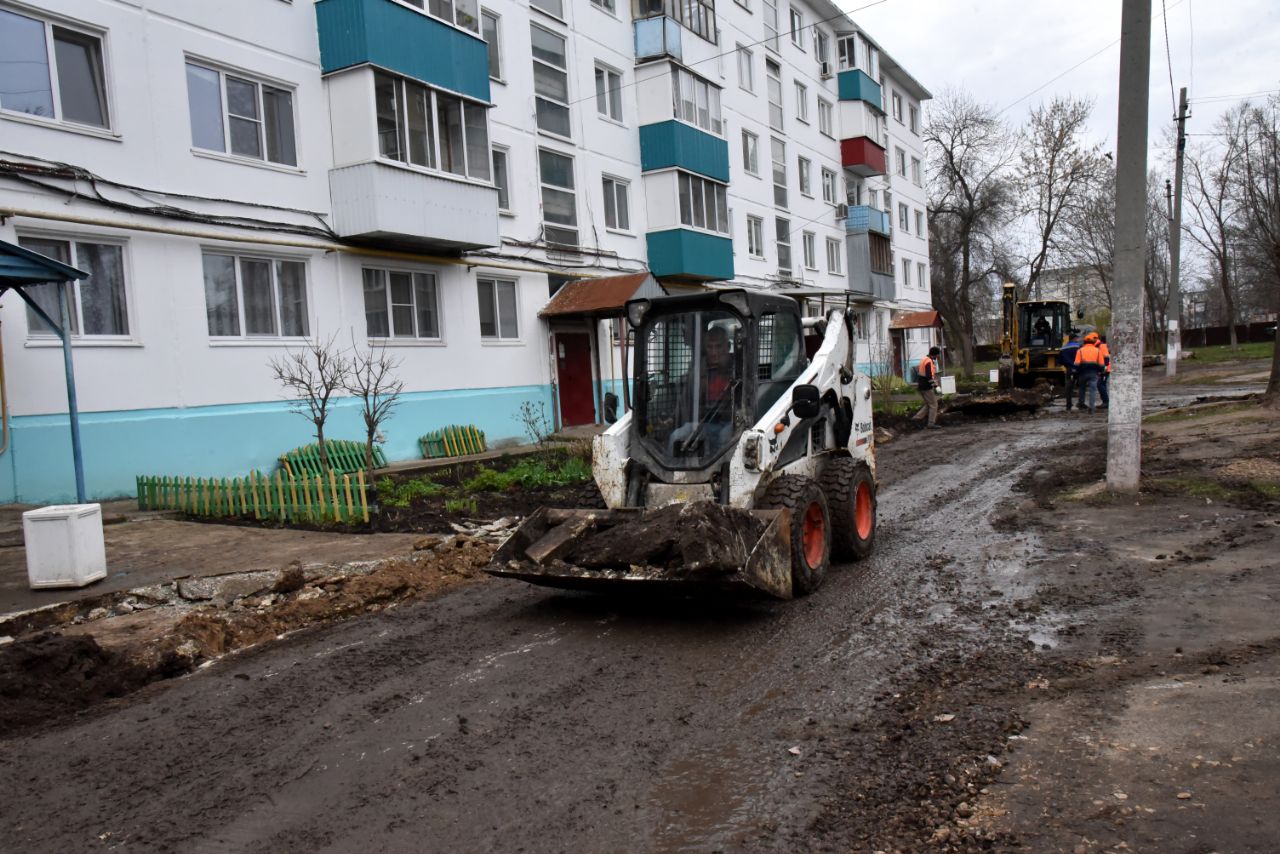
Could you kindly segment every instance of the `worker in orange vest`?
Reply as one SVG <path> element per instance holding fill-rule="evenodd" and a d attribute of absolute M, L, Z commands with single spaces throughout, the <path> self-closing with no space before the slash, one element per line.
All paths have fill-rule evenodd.
<path fill-rule="evenodd" d="M 1086 392 L 1088 400 L 1088 408 L 1091 415 L 1095 412 L 1099 378 L 1105 371 L 1106 359 L 1099 345 L 1099 337 L 1096 332 L 1090 332 L 1085 337 L 1084 342 L 1077 352 L 1074 363 L 1079 385 L 1078 408 L 1085 408 Z"/>
<path fill-rule="evenodd" d="M 1104 358 L 1105 364 L 1104 369 L 1099 376 L 1098 387 L 1098 391 L 1101 401 L 1102 408 L 1106 409 L 1109 408 L 1109 376 L 1111 372 L 1111 359 L 1109 347 L 1105 335 L 1099 339 L 1098 346 Z"/>
<path fill-rule="evenodd" d="M 924 403 L 914 416 L 912 420 L 919 420 L 927 415 L 927 429 L 937 429 L 937 423 L 938 403 L 936 390 L 939 384 L 936 359 L 941 353 L 941 349 L 935 346 L 930 348 L 927 355 L 920 362 L 917 369 L 916 376 L 917 388 L 923 399 Z"/>

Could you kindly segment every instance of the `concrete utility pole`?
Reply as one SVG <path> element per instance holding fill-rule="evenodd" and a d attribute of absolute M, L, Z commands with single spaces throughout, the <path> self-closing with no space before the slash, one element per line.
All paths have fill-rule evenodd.
<path fill-rule="evenodd" d="M 1138 491 L 1140 477 L 1141 439 L 1144 271 L 1146 248 L 1146 173 L 1151 21 L 1151 0 L 1123 0 L 1118 112 L 1113 314 L 1108 337 L 1113 361 L 1108 425 L 1107 484 L 1112 491 L 1131 493 Z"/>
<path fill-rule="evenodd" d="M 1171 258 L 1170 287 L 1167 310 L 1166 376 L 1175 376 L 1180 355 L 1180 324 L 1182 303 L 1180 284 L 1180 243 L 1184 161 L 1186 142 L 1185 125 L 1188 107 L 1187 88 L 1181 87 L 1179 99 L 1179 110 L 1176 120 L 1178 128 L 1174 185 L 1169 237 Z"/>

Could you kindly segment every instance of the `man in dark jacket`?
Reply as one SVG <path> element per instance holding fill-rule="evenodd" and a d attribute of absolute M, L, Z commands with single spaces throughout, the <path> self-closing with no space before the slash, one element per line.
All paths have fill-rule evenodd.
<path fill-rule="evenodd" d="M 937 427 L 938 400 L 936 390 L 939 384 L 936 358 L 941 355 L 941 349 L 935 346 L 930 348 L 928 355 L 921 360 L 917 369 L 917 388 L 921 395 L 924 402 L 919 411 L 913 416 L 913 420 L 919 420 L 927 415 L 927 428 L 933 429 Z"/>
<path fill-rule="evenodd" d="M 1072 411 L 1077 381 L 1077 376 L 1075 366 L 1075 358 L 1080 345 L 1078 333 L 1071 332 L 1069 336 L 1067 343 L 1062 346 L 1058 359 L 1059 363 L 1066 368 L 1065 385 L 1066 408 L 1068 412 Z"/>

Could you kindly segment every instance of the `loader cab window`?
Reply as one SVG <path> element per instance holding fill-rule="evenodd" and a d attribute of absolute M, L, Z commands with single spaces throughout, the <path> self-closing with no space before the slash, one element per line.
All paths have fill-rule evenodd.
<path fill-rule="evenodd" d="M 767 313 L 761 316 L 758 325 L 756 372 L 757 385 L 754 419 L 759 420 L 768 410 L 792 385 L 807 365 L 800 317 L 790 314 Z"/>
<path fill-rule="evenodd" d="M 635 354 L 645 361 L 641 368 L 646 378 L 646 391 L 636 408 L 641 439 L 658 459 L 675 469 L 704 468 L 734 444 L 740 429 L 738 414 L 744 402 L 744 342 L 741 319 L 724 311 L 698 311 L 654 317 L 640 329 L 644 350 Z"/>
<path fill-rule="evenodd" d="M 1065 338 L 1069 319 L 1065 310 L 1059 305 L 1032 304 L 1022 306 L 1020 346 L 1031 348 L 1059 348 Z"/>

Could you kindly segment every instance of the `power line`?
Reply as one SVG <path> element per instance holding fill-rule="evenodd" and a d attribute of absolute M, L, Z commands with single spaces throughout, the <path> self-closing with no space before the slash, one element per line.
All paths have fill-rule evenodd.
<path fill-rule="evenodd" d="M 1280 89 L 1271 89 L 1269 90 L 1262 90 L 1253 92 L 1199 97 L 1190 99 L 1192 102 L 1201 103 L 1215 101 L 1219 101 L 1241 99 L 1271 94 L 1280 93 Z"/>
<path fill-rule="evenodd" d="M 1162 16 L 1166 54 L 1166 58 L 1171 97 L 1171 104 L 1174 114 L 1177 115 L 1177 104 L 1174 85 L 1171 61 L 1171 55 L 1168 28 L 1168 16 L 1166 4 L 1166 0 L 1161 0 L 1162 4 Z"/>
<path fill-rule="evenodd" d="M 1189 84 L 1190 91 L 1195 91 L 1194 68 L 1194 23 L 1193 8 L 1191 0 L 1187 0 L 1188 18 L 1188 39 L 1189 43 L 1188 54 L 1190 86 Z"/>

